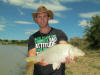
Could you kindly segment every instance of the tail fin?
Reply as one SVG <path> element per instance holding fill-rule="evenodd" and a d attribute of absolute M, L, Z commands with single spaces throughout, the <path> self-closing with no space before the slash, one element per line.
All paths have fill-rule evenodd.
<path fill-rule="evenodd" d="M 36 63 L 37 62 L 36 57 L 37 56 L 32 56 L 30 57 L 26 57 L 24 60 L 27 62 L 32 62 Z"/>
<path fill-rule="evenodd" d="M 34 67 L 34 65 L 29 68 L 27 68 L 25 75 L 33 75 Z"/>
<path fill-rule="evenodd" d="M 32 62 L 28 62 L 26 66 L 27 69 L 31 67 L 36 63 Z"/>
<path fill-rule="evenodd" d="M 35 61 L 35 56 L 31 56 L 33 57 L 27 57 L 24 59 L 27 63 L 28 62 L 26 66 L 26 68 L 29 68 L 38 62 Z"/>

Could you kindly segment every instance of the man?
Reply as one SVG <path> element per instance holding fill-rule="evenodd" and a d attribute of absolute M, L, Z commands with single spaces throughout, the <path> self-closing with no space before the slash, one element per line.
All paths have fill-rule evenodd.
<path fill-rule="evenodd" d="M 31 56 L 35 56 L 37 55 L 48 48 L 56 44 L 61 43 L 65 43 L 66 45 L 67 41 L 67 37 L 64 32 L 58 29 L 53 28 L 49 26 L 48 21 L 51 19 L 53 19 L 53 13 L 52 11 L 47 9 L 46 7 L 42 6 L 40 6 L 37 10 L 37 12 L 36 13 L 32 13 L 33 18 L 36 23 L 37 23 L 40 28 L 40 30 L 35 33 L 34 34 L 30 36 L 28 43 L 28 55 Z M 44 58 L 40 60 L 42 61 L 40 62 L 39 63 L 34 65 L 34 75 L 65 75 L 65 64 L 63 63 L 58 70 L 54 70 L 52 69 L 52 65 L 47 63 L 44 64 L 43 62 L 46 60 Z"/>

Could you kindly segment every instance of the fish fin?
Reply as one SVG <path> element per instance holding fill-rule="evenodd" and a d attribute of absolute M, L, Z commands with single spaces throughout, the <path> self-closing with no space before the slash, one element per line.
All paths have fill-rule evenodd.
<path fill-rule="evenodd" d="M 54 63 L 52 64 L 53 70 L 59 69 L 61 64 L 57 63 Z"/>
<path fill-rule="evenodd" d="M 33 75 L 34 67 L 34 65 L 33 65 L 29 68 L 27 68 L 25 75 Z"/>
<path fill-rule="evenodd" d="M 33 62 L 34 64 L 39 62 L 39 60 L 37 60 L 36 56 L 32 56 L 30 57 L 26 57 L 24 60 L 24 61 L 29 62 Z"/>
<path fill-rule="evenodd" d="M 70 58 L 73 62 L 74 60 L 74 56 L 72 55 L 70 55 Z"/>
<path fill-rule="evenodd" d="M 36 63 L 32 62 L 28 62 L 26 66 L 27 69 L 34 65 Z"/>
<path fill-rule="evenodd" d="M 74 58 L 74 56 L 70 56 L 71 61 L 72 59 L 71 63 L 75 63 Z"/>
<path fill-rule="evenodd" d="M 57 69 L 59 69 L 61 65 L 62 64 L 58 64 Z"/>

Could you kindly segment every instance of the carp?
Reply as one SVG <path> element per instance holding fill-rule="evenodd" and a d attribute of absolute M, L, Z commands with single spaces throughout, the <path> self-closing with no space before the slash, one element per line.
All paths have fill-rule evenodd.
<path fill-rule="evenodd" d="M 54 70 L 58 69 L 60 65 L 62 62 L 66 62 L 66 58 L 67 56 L 71 59 L 73 60 L 74 58 L 74 56 L 79 57 L 80 56 L 84 56 L 85 54 L 82 50 L 78 48 L 73 46 L 70 44 L 57 44 L 49 48 L 46 48 L 48 49 L 41 52 L 41 53 L 36 56 L 27 57 L 26 56 L 25 61 L 29 63 L 30 62 L 34 64 L 35 64 L 41 61 L 42 58 L 46 59 L 44 61 L 44 63 L 52 64 L 52 66 L 53 70 Z"/>

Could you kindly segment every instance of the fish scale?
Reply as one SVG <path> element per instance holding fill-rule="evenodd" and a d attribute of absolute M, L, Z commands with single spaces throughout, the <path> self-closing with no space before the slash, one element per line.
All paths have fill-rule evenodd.
<path fill-rule="evenodd" d="M 27 57 L 25 59 L 26 62 L 32 62 L 36 63 L 40 62 L 43 57 L 45 59 L 44 63 L 52 64 L 53 70 L 58 69 L 58 68 L 61 63 L 67 61 L 64 59 L 68 56 L 72 59 L 74 59 L 74 56 L 80 57 L 78 56 L 84 56 L 85 54 L 83 51 L 78 48 L 73 46 L 70 44 L 58 44 L 56 45 L 55 45 L 51 47 L 44 51 L 43 51 L 39 54 L 37 56 Z"/>

